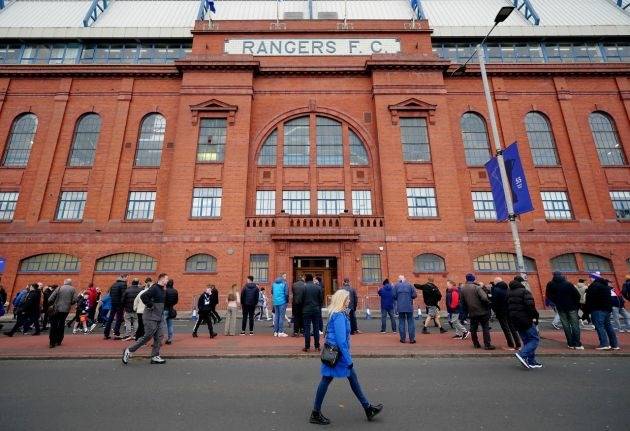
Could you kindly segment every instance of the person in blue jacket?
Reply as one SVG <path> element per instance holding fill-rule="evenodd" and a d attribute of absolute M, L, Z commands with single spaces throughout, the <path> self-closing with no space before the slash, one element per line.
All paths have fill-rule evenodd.
<path fill-rule="evenodd" d="M 322 363 L 321 368 L 322 378 L 317 389 L 314 405 L 309 422 L 314 424 L 325 425 L 330 424 L 330 420 L 321 414 L 321 407 L 329 385 L 334 378 L 347 378 L 352 390 L 364 409 L 368 420 L 371 421 L 383 408 L 383 404 L 371 405 L 363 393 L 354 369 L 350 349 L 350 322 L 347 312 L 350 300 L 348 291 L 340 288 L 332 297 L 328 308 L 329 318 L 325 338 L 327 344 L 337 346 L 339 350 L 339 358 L 334 368 Z"/>
<path fill-rule="evenodd" d="M 391 322 L 392 331 L 395 333 L 397 331 L 396 326 L 396 322 L 394 316 L 394 291 L 393 287 L 388 279 L 384 279 L 382 287 L 378 291 L 378 295 L 380 296 L 381 308 L 381 333 L 386 333 L 386 328 L 387 316 L 389 315 Z"/>

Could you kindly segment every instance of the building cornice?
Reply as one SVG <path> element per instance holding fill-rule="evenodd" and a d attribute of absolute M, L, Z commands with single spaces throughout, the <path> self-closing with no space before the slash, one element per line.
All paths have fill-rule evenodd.
<path fill-rule="evenodd" d="M 535 75 L 539 76 L 558 75 L 630 75 L 630 64 L 626 63 L 582 63 L 560 64 L 542 64 L 538 63 L 534 64 L 498 64 L 486 64 L 487 73 L 494 75 Z M 480 75 L 480 69 L 478 64 L 469 64 L 463 72 L 458 73 L 456 76 L 476 76 Z M 459 64 L 453 64 L 445 70 L 445 74 L 450 77 L 452 73 L 458 69 Z"/>

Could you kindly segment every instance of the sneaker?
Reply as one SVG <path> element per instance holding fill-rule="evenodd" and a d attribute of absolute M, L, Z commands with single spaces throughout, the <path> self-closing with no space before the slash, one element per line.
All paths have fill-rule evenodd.
<path fill-rule="evenodd" d="M 377 405 L 370 405 L 367 407 L 365 409 L 366 416 L 368 421 L 372 421 L 374 417 L 380 413 L 383 407 L 382 403 Z"/>
<path fill-rule="evenodd" d="M 529 369 L 530 367 L 530 366 L 526 360 L 521 356 L 519 352 L 516 352 L 515 355 L 519 361 L 520 361 L 524 368 Z"/>
<path fill-rule="evenodd" d="M 575 350 L 584 350 L 584 346 L 581 345 L 579 346 L 574 347 Z"/>
<path fill-rule="evenodd" d="M 245 335 L 245 331 L 241 331 L 240 335 L 242 336 Z"/>
<path fill-rule="evenodd" d="M 313 411 L 312 412 L 309 421 L 311 424 L 324 425 L 328 425 L 330 424 L 330 420 L 321 414 L 321 412 Z"/>
<path fill-rule="evenodd" d="M 455 339 L 463 339 L 463 336 L 465 335 L 456 335 L 458 334 L 454 335 L 450 338 Z"/>
<path fill-rule="evenodd" d="M 91 332 L 96 328 L 97 324 L 95 323 L 91 325 L 89 329 L 90 333 Z"/>
<path fill-rule="evenodd" d="M 575 347 L 573 346 L 566 346 L 570 349 L 573 349 L 574 351 Z"/>
<path fill-rule="evenodd" d="M 77 330 L 75 329 L 73 329 L 72 332 L 72 334 L 77 334 Z"/>
<path fill-rule="evenodd" d="M 612 350 L 620 350 L 620 347 L 618 346 L 614 347 L 612 347 Z"/>
<path fill-rule="evenodd" d="M 322 336 L 323 334 L 323 332 L 321 331 L 319 331 L 319 335 Z"/>
<path fill-rule="evenodd" d="M 543 366 L 542 364 L 536 361 L 533 361 L 528 363 L 529 368 L 542 368 Z"/>
<path fill-rule="evenodd" d="M 155 356 L 151 358 L 150 363 L 153 364 L 164 364 L 166 361 L 162 358 L 159 356 Z"/>
<path fill-rule="evenodd" d="M 427 328 L 425 327 L 423 327 L 422 332 L 422 334 L 429 334 L 429 332 Z"/>
<path fill-rule="evenodd" d="M 385 334 L 387 332 L 383 330 L 380 331 L 381 334 Z"/>
<path fill-rule="evenodd" d="M 484 350 L 495 350 L 496 348 L 495 346 L 491 345 L 487 346 L 486 347 L 485 345 Z"/>
<path fill-rule="evenodd" d="M 595 350 L 610 350 L 611 348 L 611 346 L 605 346 L 601 347 L 596 347 Z"/>
<path fill-rule="evenodd" d="M 412 340 L 408 343 L 412 344 L 416 344 L 416 340 Z"/>
<path fill-rule="evenodd" d="M 446 329 L 442 328 L 440 328 L 440 333 L 444 333 L 448 332 Z"/>
<path fill-rule="evenodd" d="M 273 335 L 274 337 L 278 337 L 278 332 L 274 332 Z"/>
<path fill-rule="evenodd" d="M 254 334 L 253 330 L 252 332 L 251 330 L 249 333 L 250 336 L 253 336 Z"/>
<path fill-rule="evenodd" d="M 123 352 L 122 359 L 123 364 L 127 365 L 131 356 L 131 353 L 127 347 Z"/>
<path fill-rule="evenodd" d="M 277 336 L 281 338 L 288 337 L 288 335 L 286 333 L 282 332 L 280 334 L 279 332 Z"/>
<path fill-rule="evenodd" d="M 552 323 L 553 328 L 557 329 L 555 330 L 560 330 L 561 328 L 558 324 Z"/>
<path fill-rule="evenodd" d="M 464 340 L 468 338 L 469 338 L 470 334 L 470 333 L 471 332 L 467 331 L 463 334 L 462 339 L 463 340 Z"/>

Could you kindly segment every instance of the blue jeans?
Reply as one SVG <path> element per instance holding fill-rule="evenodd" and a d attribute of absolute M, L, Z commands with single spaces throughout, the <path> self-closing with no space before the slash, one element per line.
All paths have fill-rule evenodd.
<path fill-rule="evenodd" d="M 323 401 L 329 386 L 333 379 L 333 377 L 323 376 L 317 389 L 314 405 L 314 411 L 320 412 Z M 351 369 L 351 374 L 347 377 L 353 392 L 363 407 L 366 408 L 370 405 L 368 401 L 363 393 L 354 369 Z"/>
<path fill-rule="evenodd" d="M 399 328 L 400 340 L 405 341 L 407 332 L 408 330 L 409 340 L 411 341 L 415 341 L 415 324 L 414 319 L 413 312 L 399 312 Z"/>
<path fill-rule="evenodd" d="M 287 303 L 280 305 L 274 305 L 274 320 L 273 324 L 274 328 L 274 333 L 279 333 L 284 332 L 284 325 L 285 315 L 287 307 Z"/>
<path fill-rule="evenodd" d="M 618 347 L 618 341 L 610 320 L 611 312 L 599 310 L 596 310 L 591 312 L 591 318 L 597 332 L 600 344 L 599 347 L 604 347 L 608 346 L 613 347 Z"/>
<path fill-rule="evenodd" d="M 527 330 L 518 330 L 518 332 L 522 342 L 522 346 L 519 354 L 530 364 L 535 362 L 535 353 L 537 348 L 539 344 L 539 335 L 537 330 L 535 326 L 531 325 Z"/>
<path fill-rule="evenodd" d="M 388 314 L 391 322 L 392 331 L 396 332 L 396 324 L 394 316 L 394 312 L 393 308 L 391 309 L 382 309 L 381 312 L 381 332 L 385 332 L 386 330 L 386 325 Z"/>
<path fill-rule="evenodd" d="M 612 324 L 615 331 L 626 330 L 630 330 L 630 313 L 623 308 L 613 307 L 612 318 Z M 624 320 L 624 325 L 621 324 L 621 318 L 625 319 Z"/>
<path fill-rule="evenodd" d="M 169 311 L 164 309 L 163 314 L 164 320 L 166 324 L 167 332 L 167 341 L 172 341 L 173 337 L 174 330 L 173 329 L 173 319 L 172 319 L 168 317 L 169 313 Z"/>

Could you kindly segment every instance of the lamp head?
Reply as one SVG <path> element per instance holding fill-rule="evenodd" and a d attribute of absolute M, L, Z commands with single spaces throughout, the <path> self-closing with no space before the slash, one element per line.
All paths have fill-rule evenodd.
<path fill-rule="evenodd" d="M 503 6 L 499 11 L 496 16 L 494 20 L 495 24 L 501 23 L 501 22 L 505 21 L 515 8 L 514 6 Z"/>

